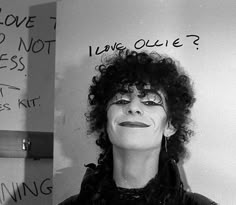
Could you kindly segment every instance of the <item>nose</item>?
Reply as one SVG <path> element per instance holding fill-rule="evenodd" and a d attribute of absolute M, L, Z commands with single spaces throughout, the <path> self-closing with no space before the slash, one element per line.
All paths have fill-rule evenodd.
<path fill-rule="evenodd" d="M 141 103 L 139 98 L 137 97 L 136 97 L 132 99 L 128 105 L 127 103 L 126 114 L 130 114 L 134 115 L 135 114 L 142 115 L 143 113 L 142 103 Z"/>

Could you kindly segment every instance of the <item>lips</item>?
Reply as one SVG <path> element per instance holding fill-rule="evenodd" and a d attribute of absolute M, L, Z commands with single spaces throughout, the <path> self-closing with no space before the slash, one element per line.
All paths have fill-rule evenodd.
<path fill-rule="evenodd" d="M 150 125 L 140 122 L 134 121 L 125 121 L 120 123 L 119 124 L 119 125 L 125 127 L 142 128 L 149 127 Z"/>

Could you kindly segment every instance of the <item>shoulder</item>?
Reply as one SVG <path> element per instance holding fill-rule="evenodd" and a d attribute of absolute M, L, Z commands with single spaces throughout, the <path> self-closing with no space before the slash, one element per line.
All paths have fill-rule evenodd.
<path fill-rule="evenodd" d="M 191 204 L 198 205 L 217 205 L 217 203 L 202 195 L 197 193 L 186 192 L 184 195 L 184 204 L 189 205 L 193 205 Z"/>
<path fill-rule="evenodd" d="M 81 183 L 80 193 L 72 196 L 66 199 L 59 204 L 60 205 L 69 205 L 86 204 L 90 204 L 89 202 L 91 198 L 91 197 L 96 191 L 96 185 L 98 184 L 99 178 L 98 174 L 97 173 L 97 167 L 95 164 L 91 163 L 91 164 L 86 165 L 87 168 Z"/>
<path fill-rule="evenodd" d="M 59 204 L 60 205 L 73 205 L 77 204 L 78 196 L 80 195 L 75 195 L 73 196 L 72 196 L 68 198 Z"/>

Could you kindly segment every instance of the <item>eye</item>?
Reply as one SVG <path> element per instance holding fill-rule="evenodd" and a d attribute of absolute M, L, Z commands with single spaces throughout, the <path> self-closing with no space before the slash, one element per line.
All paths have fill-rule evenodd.
<path fill-rule="evenodd" d="M 142 102 L 144 105 L 153 106 L 162 105 L 162 103 L 157 103 L 153 101 L 144 101 Z"/>
<path fill-rule="evenodd" d="M 117 93 L 113 98 L 111 102 L 111 104 L 122 105 L 128 104 L 130 102 L 130 98 L 127 94 Z"/>
<path fill-rule="evenodd" d="M 130 101 L 129 100 L 122 99 L 118 100 L 112 103 L 114 104 L 121 105 L 128 104 Z"/>
<path fill-rule="evenodd" d="M 142 98 L 142 103 L 149 106 L 156 106 L 163 105 L 163 101 L 161 96 L 159 94 L 153 93 L 148 93 L 147 95 Z"/>

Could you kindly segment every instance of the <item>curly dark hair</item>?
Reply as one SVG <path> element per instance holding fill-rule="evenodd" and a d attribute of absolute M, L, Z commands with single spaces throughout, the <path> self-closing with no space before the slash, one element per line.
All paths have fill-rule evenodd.
<path fill-rule="evenodd" d="M 168 142 L 168 156 L 178 162 L 182 158 L 184 158 L 186 151 L 185 144 L 189 139 L 192 134 L 192 130 L 189 127 L 190 117 L 189 119 L 190 110 L 195 100 L 190 79 L 176 61 L 167 56 L 161 55 L 155 52 L 148 53 L 143 51 L 139 52 L 127 50 L 116 52 L 111 56 L 101 60 L 103 63 L 95 68 L 99 71 L 99 75 L 93 77 L 88 97 L 90 109 L 86 115 L 90 128 L 91 133 L 95 132 L 98 136 L 96 143 L 101 149 L 102 151 L 98 159 L 98 165 L 102 165 L 106 164 L 106 167 L 112 168 L 112 145 L 110 141 L 106 130 L 107 120 L 107 106 L 112 97 L 119 92 L 119 90 L 125 87 L 134 85 L 143 87 L 145 85 L 149 84 L 152 88 L 163 91 L 167 99 L 167 117 L 176 130 L 175 134 L 171 136 Z M 164 153 L 164 141 L 162 138 L 162 144 L 161 153 Z"/>

